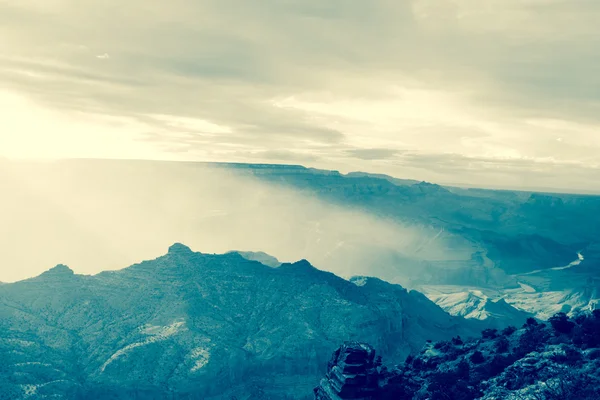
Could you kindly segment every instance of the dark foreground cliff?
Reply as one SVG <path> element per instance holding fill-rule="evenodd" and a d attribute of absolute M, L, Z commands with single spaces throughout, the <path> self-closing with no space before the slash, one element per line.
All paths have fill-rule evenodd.
<path fill-rule="evenodd" d="M 427 343 L 417 355 L 408 357 L 405 362 L 389 369 L 378 362 L 373 348 L 366 343 L 347 342 L 335 352 L 329 364 L 326 376 L 314 390 L 316 400 L 337 400 L 344 399 L 367 400 L 538 400 L 600 400 L 600 310 L 590 314 L 584 314 L 572 319 L 563 314 L 558 314 L 551 318 L 548 324 L 540 324 L 531 318 L 521 329 L 509 328 L 499 331 L 488 329 L 483 331 L 481 339 L 464 341 L 458 336 L 449 341 Z"/>
<path fill-rule="evenodd" d="M 334 352 L 332 358 L 328 364 L 328 370 L 325 378 L 321 380 L 320 384 L 314 391 L 316 400 L 357 399 L 368 399 L 376 397 L 380 391 L 380 385 L 383 378 L 382 370 L 380 368 L 380 357 L 375 363 L 375 350 L 369 345 L 365 343 L 353 342 L 347 342 Z"/>

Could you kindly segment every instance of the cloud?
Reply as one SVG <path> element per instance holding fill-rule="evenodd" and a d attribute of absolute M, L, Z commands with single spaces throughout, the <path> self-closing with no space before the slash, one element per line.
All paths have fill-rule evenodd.
<path fill-rule="evenodd" d="M 96 58 L 101 59 L 110 59 L 110 55 L 107 53 L 103 53 L 105 54 L 97 55 Z"/>
<path fill-rule="evenodd" d="M 374 168 L 392 168 L 391 157 L 369 158 L 369 150 L 381 148 L 424 155 L 450 152 L 470 158 L 495 158 L 499 167 L 511 171 L 509 157 L 535 159 L 553 157 L 565 163 L 584 159 L 588 166 L 598 164 L 600 146 L 593 133 L 600 123 L 600 79 L 595 67 L 600 64 L 600 26 L 600 3 L 588 0 L 488 0 L 415 0 L 403 2 L 380 0 L 365 2 L 301 0 L 249 2 L 241 0 L 175 0 L 167 5 L 134 0 L 126 4 L 112 0 L 101 2 L 65 0 L 0 1 L 1 87 L 65 115 L 65 122 L 73 112 L 123 117 L 144 126 L 130 136 L 142 139 L 139 146 L 153 145 L 167 157 L 220 158 L 291 150 L 318 154 L 319 167 L 371 168 L 369 161 L 378 161 Z M 173 121 L 205 121 L 228 130 L 208 133 L 197 127 L 173 125 Z M 464 176 L 434 176 L 442 180 L 471 179 Z M 172 122 L 156 119 L 156 115 L 170 116 Z M 110 55 L 110 62 L 98 62 L 98 58 Z M 554 121 L 552 126 L 534 121 Z M 557 181 L 556 185 L 571 185 L 566 181 Z"/>
<path fill-rule="evenodd" d="M 308 163 L 316 161 L 320 159 L 319 155 L 315 153 L 291 151 L 282 149 L 280 150 L 273 150 L 245 153 L 238 153 L 237 156 L 241 159 L 253 159 L 267 161 L 275 161 L 281 163 L 292 163 L 296 162 L 303 163 Z"/>
<path fill-rule="evenodd" d="M 364 149 L 352 149 L 346 150 L 346 153 L 353 157 L 364 160 L 379 160 L 392 158 L 398 154 L 398 150 L 381 148 L 366 148 Z"/>

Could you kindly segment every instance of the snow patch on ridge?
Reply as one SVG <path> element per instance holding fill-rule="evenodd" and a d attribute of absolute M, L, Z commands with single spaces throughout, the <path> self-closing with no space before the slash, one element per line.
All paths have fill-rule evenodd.
<path fill-rule="evenodd" d="M 37 385 L 29 384 L 27 385 L 21 385 L 21 389 L 23 390 L 23 394 L 25 398 L 31 397 L 37 395 L 38 390 L 38 386 Z"/>
<path fill-rule="evenodd" d="M 47 363 L 37 362 L 21 362 L 23 363 L 17 363 L 12 365 L 15 367 L 20 367 L 33 366 L 37 366 L 52 367 L 52 365 Z"/>
<path fill-rule="evenodd" d="M 538 318 L 546 320 L 556 313 L 563 312 L 571 314 L 573 310 L 578 310 L 587 311 L 595 309 L 597 300 L 594 299 L 598 293 L 588 294 L 574 290 L 567 290 L 563 291 L 554 291 L 516 294 L 506 298 L 507 302 L 514 307 L 533 314 Z"/>
<path fill-rule="evenodd" d="M 517 282 L 526 293 L 535 293 L 536 291 L 535 287 L 534 289 L 533 287 L 521 282 Z"/>
<path fill-rule="evenodd" d="M 203 368 L 203 367 L 207 365 L 210 360 L 210 352 L 208 348 L 204 347 L 197 347 L 191 351 L 190 356 L 194 361 L 194 365 L 190 371 L 192 372 L 196 372 Z"/>
<path fill-rule="evenodd" d="M 55 383 L 65 382 L 69 382 L 68 380 L 60 379 L 37 385 L 33 384 L 20 385 L 21 390 L 22 388 L 24 398 L 28 398 L 39 395 L 38 394 L 39 390 L 40 389 Z M 45 397 L 47 396 L 42 396 Z"/>
<path fill-rule="evenodd" d="M 365 286 L 368 280 L 368 278 L 366 277 L 357 277 L 353 279 L 352 278 L 351 282 L 360 287 Z"/>
<path fill-rule="evenodd" d="M 180 321 L 171 324 L 167 326 L 159 326 L 147 325 L 139 330 L 146 335 L 165 337 L 169 337 L 174 335 L 180 331 L 180 328 L 184 326 L 186 322 Z"/>
<path fill-rule="evenodd" d="M 100 373 L 104 373 L 107 367 L 116 360 L 122 356 L 137 348 L 168 339 L 181 331 L 181 328 L 185 326 L 185 321 L 177 321 L 167 326 L 158 326 L 148 325 L 139 328 L 141 334 L 150 336 L 149 338 L 143 341 L 130 344 L 119 350 L 110 357 L 100 368 Z"/>
<path fill-rule="evenodd" d="M 33 347 L 35 344 L 34 342 L 25 340 L 17 339 L 10 339 L 0 338 L 0 344 L 4 344 L 18 346 L 22 347 L 27 348 Z"/>

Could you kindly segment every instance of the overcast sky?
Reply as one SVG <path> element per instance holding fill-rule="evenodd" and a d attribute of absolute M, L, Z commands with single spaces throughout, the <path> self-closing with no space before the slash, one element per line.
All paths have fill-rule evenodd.
<path fill-rule="evenodd" d="M 140 0 L 0 0 L 0 155 L 11 158 L 95 157 L 291 163 L 346 171 L 363 170 L 442 183 L 468 183 L 487 186 L 538 187 L 600 191 L 600 0 L 171 0 L 167 2 Z"/>

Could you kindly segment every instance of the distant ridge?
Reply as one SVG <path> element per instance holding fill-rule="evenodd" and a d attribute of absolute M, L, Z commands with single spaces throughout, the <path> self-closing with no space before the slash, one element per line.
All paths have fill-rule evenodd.
<path fill-rule="evenodd" d="M 208 161 L 151 160 L 145 159 L 112 159 L 90 158 L 70 158 L 58 160 L 58 162 L 70 162 L 74 161 L 85 162 L 102 162 L 119 163 L 121 162 L 179 164 L 190 165 L 199 165 L 211 167 L 264 170 L 271 169 L 305 171 L 319 172 L 325 174 L 329 174 L 352 177 L 353 175 L 358 176 L 369 176 L 375 178 L 385 179 L 403 185 L 409 185 L 418 183 L 424 180 L 409 178 L 398 178 L 385 174 L 356 171 L 343 174 L 335 170 L 321 169 L 309 167 L 298 164 L 264 163 L 249 163 L 220 161 L 222 162 Z M 434 182 L 443 187 L 468 190 L 501 191 L 532 193 L 538 193 L 562 195 L 600 196 L 600 191 L 596 190 L 554 188 L 544 187 L 525 187 L 514 185 L 490 185 L 483 183 L 478 185 L 474 185 L 466 182 L 462 183 L 458 182 Z M 14 161 L 6 158 L 2 161 L 10 162 Z"/>
<path fill-rule="evenodd" d="M 253 261 L 257 261 L 272 268 L 277 268 L 283 264 L 275 257 L 263 252 L 241 251 L 232 251 L 229 253 L 238 253 L 243 257 L 249 260 Z"/>
<path fill-rule="evenodd" d="M 401 186 L 407 186 L 417 184 L 419 184 L 421 181 L 410 179 L 402 179 L 393 177 L 389 175 L 364 172 L 357 171 L 355 172 L 351 172 L 346 174 L 345 176 L 351 178 L 356 178 L 367 177 L 372 178 L 383 179 L 388 181 L 396 185 Z"/>

